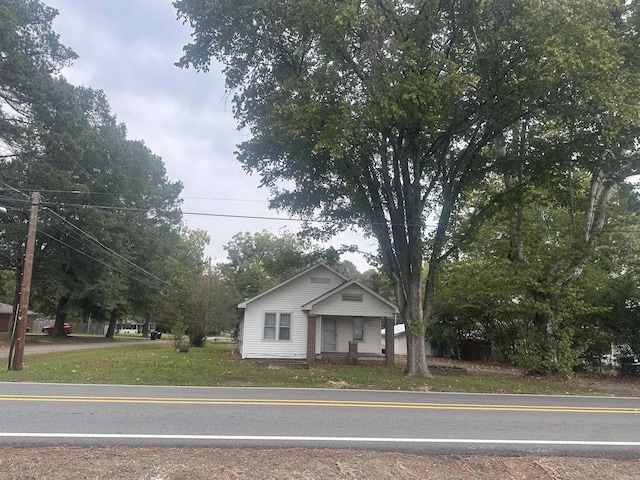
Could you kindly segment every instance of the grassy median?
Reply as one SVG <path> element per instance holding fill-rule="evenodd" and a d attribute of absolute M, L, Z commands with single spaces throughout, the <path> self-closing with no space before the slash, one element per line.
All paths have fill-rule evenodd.
<path fill-rule="evenodd" d="M 598 375 L 582 376 L 566 379 L 526 376 L 517 369 L 483 364 L 468 364 L 466 372 L 453 375 L 445 371 L 430 379 L 408 377 L 403 374 L 403 366 L 385 367 L 316 364 L 307 369 L 272 368 L 258 365 L 253 362 L 240 359 L 230 344 L 208 343 L 203 348 L 191 348 L 188 353 L 175 353 L 170 342 L 161 341 L 128 346 L 26 355 L 22 371 L 14 372 L 0 371 L 0 381 L 18 381 L 68 383 L 107 384 L 164 385 L 342 388 L 454 392 L 640 396 L 640 381 Z"/>

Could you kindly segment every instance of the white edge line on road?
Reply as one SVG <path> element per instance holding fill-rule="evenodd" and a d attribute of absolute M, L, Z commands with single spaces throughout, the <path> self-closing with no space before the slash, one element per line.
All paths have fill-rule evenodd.
<path fill-rule="evenodd" d="M 386 438 L 370 437 L 284 436 L 224 435 L 175 435 L 153 434 L 110 434 L 54 433 L 0 432 L 0 438 L 55 438 L 78 439 L 143 439 L 166 440 L 196 440 L 229 441 L 284 441 L 307 442 L 331 442 L 354 443 L 358 442 L 379 443 L 470 444 L 488 444 L 499 445 L 506 444 L 529 445 L 556 445 L 579 446 L 627 446 L 640 447 L 640 442 L 556 440 L 494 439 L 453 439 L 419 438 Z"/>

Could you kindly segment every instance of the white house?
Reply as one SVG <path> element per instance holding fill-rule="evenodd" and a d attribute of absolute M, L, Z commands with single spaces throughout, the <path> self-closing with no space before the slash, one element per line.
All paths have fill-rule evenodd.
<path fill-rule="evenodd" d="M 407 344 L 405 326 L 403 323 L 394 326 L 393 332 L 394 344 L 394 353 L 397 355 L 407 355 Z M 381 347 L 384 351 L 385 347 L 385 343 L 386 329 L 381 330 Z M 426 356 L 430 356 L 434 354 L 433 353 L 429 342 L 427 342 L 425 346 L 426 352 Z"/>
<path fill-rule="evenodd" d="M 406 338 L 405 325 L 401 323 L 401 324 L 394 325 L 394 353 L 397 355 L 407 355 L 407 347 Z M 381 343 L 383 351 L 385 348 L 385 343 L 386 329 L 382 329 L 381 336 Z"/>
<path fill-rule="evenodd" d="M 305 270 L 283 282 L 239 304 L 238 308 L 243 310 L 239 339 L 242 358 L 267 359 L 297 359 L 309 361 L 348 361 L 354 363 L 377 359 L 387 364 L 393 364 L 393 347 L 387 349 L 384 358 L 380 353 L 380 330 L 384 327 L 392 327 L 397 309 L 395 305 L 355 280 L 349 280 L 324 264 L 319 264 Z M 389 336 L 389 343 L 393 346 L 393 337 Z"/>

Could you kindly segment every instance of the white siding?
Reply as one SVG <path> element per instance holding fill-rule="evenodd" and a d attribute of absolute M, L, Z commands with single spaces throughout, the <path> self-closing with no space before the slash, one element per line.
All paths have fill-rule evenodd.
<path fill-rule="evenodd" d="M 394 309 L 377 298 L 356 285 L 344 289 L 319 302 L 312 307 L 311 314 L 322 315 L 348 316 L 371 317 L 383 317 L 393 318 L 394 314 Z M 343 293 L 349 296 L 356 295 L 362 295 L 362 301 L 351 301 L 343 300 Z"/>
<path fill-rule="evenodd" d="M 406 333 L 402 332 L 404 333 L 399 334 L 394 337 L 394 353 L 397 355 L 407 355 Z"/>
<path fill-rule="evenodd" d="M 378 318 L 364 318 L 364 341 L 358 341 L 358 353 L 380 354 L 379 335 L 382 321 Z M 339 319 L 338 326 L 338 348 L 340 352 L 348 352 L 348 342 L 353 340 L 352 317 Z"/>
<path fill-rule="evenodd" d="M 380 354 L 380 330 L 382 323 L 381 319 L 377 318 L 363 318 L 364 322 L 364 341 L 358 341 L 358 352 L 363 353 Z M 348 353 L 349 341 L 353 341 L 352 317 L 334 317 L 337 321 L 337 353 Z M 317 326 L 316 337 L 316 354 L 322 353 L 322 330 L 320 321 Z"/>
<path fill-rule="evenodd" d="M 241 352 L 243 358 L 306 358 L 307 334 L 307 315 L 299 308 L 305 304 L 342 284 L 344 280 L 322 265 L 307 272 L 299 277 L 248 303 L 245 309 L 244 316 Z M 291 313 L 291 340 L 283 341 L 263 340 L 264 315 L 266 312 Z M 311 277 L 325 277 L 330 279 L 330 283 L 311 283 Z M 316 330 L 320 330 L 319 324 Z"/>
<path fill-rule="evenodd" d="M 407 356 L 407 349 L 406 334 L 407 333 L 403 332 L 394 336 L 394 354 Z M 432 356 L 433 354 L 431 347 L 430 342 L 426 341 L 425 348 L 426 356 Z M 385 343 L 385 337 L 381 333 L 381 348 L 384 348 Z"/>

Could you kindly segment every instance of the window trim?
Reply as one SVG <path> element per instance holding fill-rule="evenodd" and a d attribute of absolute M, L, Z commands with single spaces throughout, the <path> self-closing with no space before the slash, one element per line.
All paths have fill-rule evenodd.
<path fill-rule="evenodd" d="M 277 339 L 278 323 L 278 312 L 263 312 L 263 326 L 262 337 L 263 341 L 274 341 Z M 273 324 L 269 323 L 269 326 L 266 319 L 271 316 L 273 316 Z M 273 335 L 267 336 L 267 328 L 270 332 L 273 328 Z M 271 318 L 268 319 L 271 320 Z"/>
<path fill-rule="evenodd" d="M 352 340 L 355 341 L 364 342 L 365 340 L 365 329 L 364 318 L 362 317 L 352 317 Z M 361 338 L 356 338 L 356 320 L 359 320 L 360 326 L 360 330 Z"/>
<path fill-rule="evenodd" d="M 292 312 L 267 311 L 263 311 L 262 341 L 271 342 L 292 342 L 293 316 Z M 267 316 L 273 315 L 275 319 L 274 325 L 267 326 Z M 288 329 L 289 338 L 285 339 L 281 338 L 282 329 Z M 289 325 L 282 325 L 281 320 L 283 315 L 288 317 Z M 267 337 L 266 334 L 267 328 L 274 329 L 273 337 Z"/>

